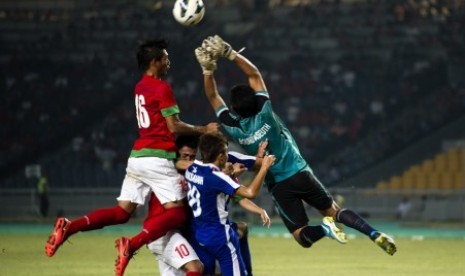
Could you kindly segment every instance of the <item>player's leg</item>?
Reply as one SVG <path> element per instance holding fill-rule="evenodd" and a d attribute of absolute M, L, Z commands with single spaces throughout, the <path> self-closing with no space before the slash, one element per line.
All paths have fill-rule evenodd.
<path fill-rule="evenodd" d="M 234 276 L 247 275 L 247 272 L 241 256 L 239 242 L 237 237 L 235 233 L 230 235 L 230 240 L 226 244 L 220 245 L 208 245 L 206 246 L 209 252 L 213 254 L 218 261 L 220 266 L 221 275 L 226 276 Z"/>
<path fill-rule="evenodd" d="M 126 267 L 129 260 L 137 250 L 145 244 L 147 244 L 161 237 L 171 230 L 177 227 L 185 221 L 186 217 L 185 211 L 182 200 L 185 196 L 180 184 L 181 178 L 174 166 L 174 163 L 170 160 L 154 157 L 145 157 L 141 158 L 129 158 L 128 165 L 128 172 L 139 180 L 143 182 L 148 190 L 154 192 L 157 197 L 164 206 L 166 210 L 163 214 L 149 218 L 144 221 L 143 230 L 138 234 L 130 239 L 126 237 L 121 237 L 116 240 L 116 246 L 118 254 L 115 269 L 116 275 L 123 275 Z M 148 192 L 144 199 L 148 196 Z"/>
<path fill-rule="evenodd" d="M 203 272 L 203 266 L 193 248 L 185 238 L 177 231 L 169 231 L 166 235 L 147 245 L 147 246 L 150 251 L 159 261 L 159 269 L 162 276 L 175 275 L 200 276 Z M 165 267 L 166 263 L 170 268 Z M 166 271 L 163 274 L 162 271 Z"/>
<path fill-rule="evenodd" d="M 326 195 L 318 192 L 320 189 L 312 187 L 309 177 L 308 172 L 304 171 L 297 174 L 268 188 L 272 194 L 272 198 L 281 217 L 289 232 L 292 233 L 295 239 L 302 247 L 309 248 L 314 243 L 326 236 L 333 237 L 329 234 L 334 234 L 339 240 L 343 240 L 345 234 L 335 226 L 331 228 L 333 232 L 327 233 L 322 225 L 312 226 L 308 225 L 309 220 L 302 199 L 311 205 L 308 197 L 312 196 L 312 193 L 318 193 L 320 197 L 316 197 L 319 203 L 328 206 L 331 204 L 332 200 Z M 336 233 L 333 231 L 339 231 Z"/>
<path fill-rule="evenodd" d="M 341 209 L 337 204 L 334 200 L 331 205 L 327 208 L 322 207 L 318 208 L 324 217 L 323 221 L 328 223 L 328 225 L 334 225 L 334 222 L 338 222 L 343 224 L 348 227 L 355 229 L 362 233 L 366 235 L 374 242 L 390 255 L 393 255 L 396 251 L 396 246 L 394 240 L 386 234 L 379 231 L 373 228 L 366 220 L 353 210 L 346 208 Z M 313 176 L 315 181 L 321 185 L 317 178 Z"/>
<path fill-rule="evenodd" d="M 295 187 L 295 192 L 299 193 L 303 201 L 318 210 L 330 210 L 334 203 L 333 199 L 325 188 L 318 179 L 314 176 L 312 171 L 308 170 L 307 171 L 303 171 L 295 176 L 294 180 L 296 184 Z M 342 229 L 338 228 L 333 217 L 328 214 L 326 214 L 321 223 L 325 236 L 333 239 L 340 243 L 344 244 L 348 242 L 346 236 Z"/>
<path fill-rule="evenodd" d="M 391 256 L 397 251 L 394 239 L 386 234 L 372 227 L 366 220 L 353 210 L 347 208 L 339 209 L 334 213 L 334 207 L 328 212 L 322 212 L 334 214 L 335 220 L 366 235 L 382 249 Z"/>
<path fill-rule="evenodd" d="M 376 244 L 387 253 L 390 255 L 392 255 L 397 251 L 394 239 L 386 234 L 373 228 L 366 220 L 354 211 L 346 208 L 340 209 L 335 202 L 330 208 L 320 211 L 325 216 L 325 219 L 330 218 L 349 227 L 357 230 L 362 233 L 366 235 Z"/>
<path fill-rule="evenodd" d="M 199 259 L 203 266 L 203 275 L 208 276 L 221 275 L 220 273 L 216 274 L 216 260 L 214 256 L 209 252 L 205 246 L 199 244 L 199 242 L 195 239 L 195 235 L 192 231 L 191 227 L 190 226 L 186 227 L 182 227 L 179 232 L 183 234 L 181 235 L 186 238 L 188 242 L 192 247 L 194 251 L 197 255 Z M 189 218 L 185 225 L 187 225 L 192 222 Z"/>
<path fill-rule="evenodd" d="M 123 182 L 120 197 L 118 197 L 118 205 L 110 208 L 104 208 L 95 210 L 84 216 L 71 221 L 66 218 L 60 217 L 55 222 L 53 231 L 50 235 L 45 247 L 46 255 L 52 257 L 63 243 L 65 241 L 72 235 L 81 231 L 89 231 L 103 228 L 103 227 L 112 225 L 123 224 L 127 222 L 138 205 L 138 202 L 131 202 L 128 198 L 133 198 L 132 194 L 133 194 L 140 189 L 143 189 L 143 184 L 138 180 L 128 176 L 126 176 Z"/>
<path fill-rule="evenodd" d="M 123 275 L 129 261 L 137 250 L 143 245 L 149 243 L 153 240 L 158 238 L 178 226 L 184 221 L 186 217 L 183 206 L 179 207 L 167 209 L 166 212 L 161 215 L 147 219 L 144 223 L 143 231 L 131 238 L 123 237 L 118 238 L 115 242 L 115 246 L 117 250 L 117 258 L 115 264 L 115 271 L 116 275 Z"/>
<path fill-rule="evenodd" d="M 203 275 L 206 276 L 212 276 L 217 275 L 216 272 L 216 261 L 215 256 L 208 251 L 206 247 L 202 246 L 196 241 L 192 239 L 188 239 L 191 245 L 199 258 L 200 261 L 203 265 Z"/>
<path fill-rule="evenodd" d="M 161 276 L 185 276 L 186 274 L 183 270 L 179 269 L 176 269 L 170 265 L 164 262 L 165 261 L 158 260 L 158 268 L 160 275 Z"/>
<path fill-rule="evenodd" d="M 251 256 L 250 249 L 248 241 L 248 227 L 247 223 L 241 221 L 236 223 L 232 223 L 233 228 L 234 228 L 238 229 L 236 231 L 238 235 L 239 241 L 240 250 L 243 260 L 245 266 L 249 276 L 252 276 L 252 269 Z"/>

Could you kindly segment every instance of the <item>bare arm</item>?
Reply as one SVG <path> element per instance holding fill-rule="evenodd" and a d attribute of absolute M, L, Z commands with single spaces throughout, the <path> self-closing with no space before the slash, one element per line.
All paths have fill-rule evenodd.
<path fill-rule="evenodd" d="M 266 91 L 266 87 L 263 79 L 259 70 L 258 69 L 252 62 L 242 55 L 238 53 L 234 60 L 233 60 L 239 67 L 247 76 L 250 87 L 256 91 Z"/>
<path fill-rule="evenodd" d="M 235 196 L 239 196 L 244 198 L 253 199 L 257 196 L 260 191 L 261 187 L 269 168 L 272 166 L 275 160 L 275 156 L 271 155 L 270 155 L 263 157 L 262 165 L 260 169 L 248 187 L 241 185 L 236 191 L 234 195 Z"/>
<path fill-rule="evenodd" d="M 254 162 L 253 170 L 258 170 L 261 166 L 263 159 L 266 155 L 267 154 L 267 150 L 266 149 L 268 145 L 268 140 L 267 140 L 260 142 L 257 153 L 255 156 L 256 158 L 255 164 Z"/>
<path fill-rule="evenodd" d="M 188 124 L 180 120 L 177 114 L 175 115 L 169 116 L 165 118 L 167 122 L 168 129 L 173 133 L 177 135 L 200 135 L 209 132 L 214 132 L 218 131 L 219 125 L 218 123 L 209 123 L 208 125 L 204 126 L 197 126 Z"/>
<path fill-rule="evenodd" d="M 209 102 L 213 109 L 215 111 L 222 106 L 226 106 L 226 105 L 223 99 L 220 95 L 217 89 L 216 82 L 214 77 L 213 74 L 209 75 L 204 74 L 204 83 L 205 93 Z"/>
<path fill-rule="evenodd" d="M 257 205 L 252 201 L 246 198 L 239 200 L 239 203 L 241 206 L 242 207 L 248 211 L 259 215 L 260 216 L 264 226 L 266 225 L 269 228 L 271 224 L 271 221 L 265 209 L 262 208 Z"/>
<path fill-rule="evenodd" d="M 233 178 L 240 176 L 241 174 L 247 170 L 247 169 L 244 164 L 239 163 L 235 163 L 227 162 L 223 170 L 222 170 L 225 174 L 230 176 Z"/>

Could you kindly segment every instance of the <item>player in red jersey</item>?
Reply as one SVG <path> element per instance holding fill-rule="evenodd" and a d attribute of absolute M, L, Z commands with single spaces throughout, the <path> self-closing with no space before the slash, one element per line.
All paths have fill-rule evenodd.
<path fill-rule="evenodd" d="M 205 126 L 194 126 L 181 121 L 178 116 L 180 112 L 169 84 L 162 80 L 170 68 L 170 62 L 167 51 L 168 41 L 164 39 L 144 41 L 138 48 L 137 59 L 139 68 L 144 72 L 142 78 L 135 86 L 135 97 L 136 113 L 139 129 L 139 137 L 135 142 L 127 164 L 126 173 L 116 207 L 95 210 L 88 214 L 72 221 L 62 217 L 56 220 L 53 231 L 50 236 L 45 247 L 46 255 L 52 257 L 61 244 L 72 235 L 80 231 L 88 231 L 102 228 L 106 226 L 126 223 L 138 205 L 143 205 L 149 194 L 153 191 L 166 209 L 163 215 L 151 217 L 144 222 L 143 230 L 131 239 L 123 237 L 116 240 L 118 255 L 116 266 L 116 275 L 123 275 L 125 269 L 130 258 L 140 247 L 164 235 L 170 230 L 179 225 L 186 219 L 182 200 L 185 196 L 180 184 L 181 177 L 177 172 L 173 161 L 176 157 L 175 135 L 197 135 L 208 132 L 217 132 L 219 125 L 215 123 L 210 123 Z"/>
<path fill-rule="evenodd" d="M 182 229 L 169 231 L 166 235 L 147 245 L 148 249 L 158 260 L 159 271 L 161 276 L 193 276 L 204 270 L 203 265 L 195 251 L 200 245 L 196 242 L 192 232 L 191 226 L 192 212 L 186 203 L 185 205 L 188 218 Z M 233 177 L 237 183 L 239 181 L 237 177 L 248 169 L 259 168 L 261 165 L 261 158 L 256 156 L 264 156 L 268 142 L 261 143 L 255 158 L 250 156 L 246 156 L 236 152 L 229 152 L 228 157 L 232 163 L 228 163 L 223 171 L 227 175 Z M 178 150 L 178 162 L 185 161 L 182 165 L 178 164 L 179 173 L 184 174 L 185 169 L 194 161 L 196 156 L 199 136 L 179 136 L 175 139 Z M 238 235 L 241 253 L 246 268 L 249 275 L 252 275 L 251 259 L 248 241 L 248 225 L 244 222 L 231 223 Z M 245 198 L 235 198 L 234 201 L 237 202 L 245 209 L 260 216 L 264 224 L 269 227 L 271 222 L 265 210 L 256 205 L 253 201 Z M 149 212 L 148 216 L 155 216 L 161 214 L 165 210 L 153 193 L 149 202 Z M 214 267 L 209 265 L 209 271 L 203 273 L 219 275 L 220 266 Z M 187 191 L 187 182 L 185 188 Z"/>

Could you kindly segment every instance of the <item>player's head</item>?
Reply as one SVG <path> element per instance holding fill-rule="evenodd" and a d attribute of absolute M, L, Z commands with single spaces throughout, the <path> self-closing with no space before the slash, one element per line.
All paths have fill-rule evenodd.
<path fill-rule="evenodd" d="M 215 133 L 208 133 L 201 136 L 200 138 L 198 147 L 200 152 L 202 161 L 205 163 L 213 163 L 218 160 L 220 168 L 224 167 L 226 163 L 228 158 L 227 153 L 228 147 L 228 143 L 227 138 L 220 132 Z"/>
<path fill-rule="evenodd" d="M 255 94 L 255 92 L 249 85 L 241 84 L 233 87 L 230 91 L 230 102 L 232 110 L 236 113 L 243 118 L 251 117 L 257 113 L 257 104 Z"/>
<path fill-rule="evenodd" d="M 178 149 L 178 158 L 182 160 L 190 161 L 194 161 L 197 152 L 197 148 L 199 140 L 199 136 L 195 135 L 189 136 L 191 135 L 183 135 L 177 137 L 175 142 Z"/>
<path fill-rule="evenodd" d="M 139 69 L 145 72 L 152 66 L 157 67 L 158 72 L 160 76 L 166 75 L 169 69 L 170 65 L 167 49 L 169 45 L 169 41 L 163 38 L 158 39 L 150 40 L 143 41 L 139 46 L 137 53 L 137 60 Z"/>

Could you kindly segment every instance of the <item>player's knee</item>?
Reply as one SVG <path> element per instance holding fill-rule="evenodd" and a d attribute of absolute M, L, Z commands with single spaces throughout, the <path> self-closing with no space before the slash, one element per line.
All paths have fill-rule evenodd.
<path fill-rule="evenodd" d="M 297 243 L 304 248 L 310 248 L 313 244 L 313 242 L 306 238 L 305 235 L 305 231 L 302 231 L 302 229 L 300 229 L 293 232 L 294 239 L 298 242 Z"/>
<path fill-rule="evenodd" d="M 183 268 L 185 272 L 194 272 L 198 273 L 203 274 L 204 269 L 203 264 L 200 260 L 193 260 L 184 265 Z"/>
<path fill-rule="evenodd" d="M 114 212 L 114 223 L 117 224 L 123 224 L 129 221 L 131 217 L 132 214 L 133 213 L 120 206 L 116 206 L 113 208 Z"/>
<path fill-rule="evenodd" d="M 240 221 L 242 222 L 237 222 L 237 227 L 238 231 L 237 229 L 240 238 L 245 237 L 243 236 L 247 236 L 248 232 L 248 224 L 246 222 Z"/>
<path fill-rule="evenodd" d="M 299 239 L 296 239 L 296 240 L 300 246 L 302 246 L 304 248 L 310 248 L 312 245 L 313 244 L 306 241 L 303 241 Z"/>
<path fill-rule="evenodd" d="M 328 208 L 324 210 L 320 210 L 320 213 L 324 216 L 329 216 L 335 218 L 337 213 L 340 209 L 340 208 L 334 201 L 333 204 Z"/>
<path fill-rule="evenodd" d="M 309 248 L 311 247 L 313 243 L 309 242 L 305 240 L 299 239 L 301 238 L 296 238 L 296 240 L 300 246 L 302 246 L 304 248 Z"/>

